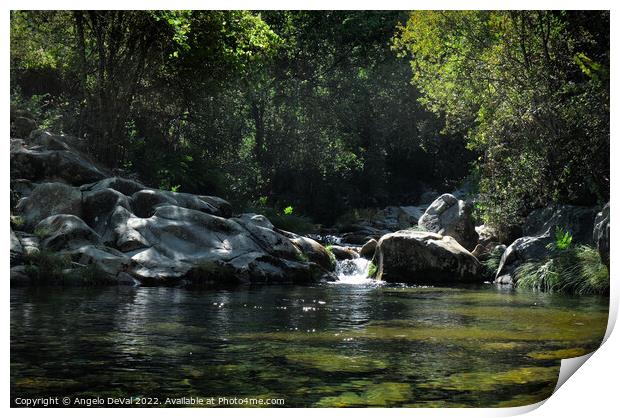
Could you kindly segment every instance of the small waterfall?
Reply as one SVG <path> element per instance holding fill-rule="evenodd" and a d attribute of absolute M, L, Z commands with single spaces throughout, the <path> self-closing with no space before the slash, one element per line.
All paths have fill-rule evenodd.
<path fill-rule="evenodd" d="M 335 272 L 339 280 L 335 283 L 356 284 L 368 284 L 377 283 L 377 281 L 371 278 L 368 278 L 368 270 L 370 265 L 370 261 L 359 256 L 358 258 L 346 260 L 341 260 L 337 261 Z"/>

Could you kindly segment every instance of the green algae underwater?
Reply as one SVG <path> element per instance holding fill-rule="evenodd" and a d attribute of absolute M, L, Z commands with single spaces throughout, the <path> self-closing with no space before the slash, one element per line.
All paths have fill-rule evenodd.
<path fill-rule="evenodd" d="M 585 355 L 599 347 L 606 329 L 609 299 L 605 297 L 579 297 L 498 288 L 493 285 L 471 288 L 445 288 L 336 284 L 323 284 L 314 286 L 267 286 L 220 290 L 169 288 L 119 288 L 11 289 L 11 397 L 59 396 L 82 397 L 215 397 L 226 396 L 285 399 L 284 407 L 505 407 L 527 405 L 548 398 L 556 385 L 561 358 Z"/>

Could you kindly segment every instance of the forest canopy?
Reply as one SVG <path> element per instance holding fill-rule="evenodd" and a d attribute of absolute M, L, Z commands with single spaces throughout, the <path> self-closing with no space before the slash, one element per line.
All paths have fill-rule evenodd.
<path fill-rule="evenodd" d="M 609 199 L 609 12 L 384 11 L 12 11 L 11 16 L 11 103 L 32 112 L 42 128 L 86 138 L 90 152 L 108 166 L 132 173 L 161 188 L 226 197 L 241 209 L 261 206 L 305 215 L 327 225 L 352 208 L 415 204 L 424 190 L 451 191 L 468 181 L 477 197 L 478 215 L 486 222 L 504 227 L 515 225 L 529 210 L 552 201 L 591 205 Z"/>

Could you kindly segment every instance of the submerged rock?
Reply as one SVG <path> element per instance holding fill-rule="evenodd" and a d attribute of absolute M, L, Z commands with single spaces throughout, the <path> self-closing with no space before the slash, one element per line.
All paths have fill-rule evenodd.
<path fill-rule="evenodd" d="M 430 205 L 419 220 L 418 226 L 428 231 L 452 237 L 464 247 L 469 250 L 473 250 L 477 244 L 478 238 L 472 216 L 473 205 L 469 203 L 458 199 L 450 194 L 443 194 Z"/>
<path fill-rule="evenodd" d="M 401 282 L 415 284 L 439 284 L 449 282 L 481 282 L 479 275 L 481 266 L 477 259 L 457 242 L 454 238 L 430 232 L 414 231 L 401 231 L 383 236 L 377 244 L 376 257 L 378 264 L 377 279 L 392 282 Z"/>

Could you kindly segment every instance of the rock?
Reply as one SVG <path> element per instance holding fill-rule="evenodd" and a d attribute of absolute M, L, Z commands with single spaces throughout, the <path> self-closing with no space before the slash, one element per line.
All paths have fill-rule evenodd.
<path fill-rule="evenodd" d="M 106 225 L 106 229 L 102 237 L 105 244 L 112 245 L 123 252 L 149 247 L 150 245 L 146 239 L 137 231 L 129 226 L 131 219 L 138 219 L 132 213 L 122 206 L 116 206 L 110 215 Z"/>
<path fill-rule="evenodd" d="M 179 193 L 161 190 L 149 189 L 143 189 L 133 194 L 131 198 L 131 206 L 134 212 L 138 217 L 149 218 L 159 206 L 170 205 L 195 210 L 214 215 L 221 216 L 230 214 L 230 205 L 220 203 L 216 206 L 198 196 L 185 193 Z M 214 202 L 209 196 L 209 201 Z"/>
<path fill-rule="evenodd" d="M 27 273 L 26 266 L 22 265 L 11 267 L 10 272 L 10 283 L 12 286 L 27 285 L 31 284 L 31 280 Z"/>
<path fill-rule="evenodd" d="M 243 220 L 248 220 L 256 224 L 265 228 L 272 229 L 274 229 L 274 225 L 263 215 L 252 213 L 244 213 L 237 216 L 237 218 L 239 218 Z"/>
<path fill-rule="evenodd" d="M 432 203 L 426 210 L 418 222 L 418 226 L 428 231 L 452 237 L 466 249 L 471 250 L 475 248 L 478 238 L 475 228 L 472 216 L 472 205 L 456 198 L 450 194 L 443 194 Z"/>
<path fill-rule="evenodd" d="M 609 268 L 610 264 L 610 205 L 608 202 L 597 215 L 594 222 L 593 235 L 593 241 L 597 248 L 604 264 Z"/>
<path fill-rule="evenodd" d="M 24 253 L 21 243 L 15 233 L 10 228 L 10 265 L 13 266 L 21 263 L 23 259 Z"/>
<path fill-rule="evenodd" d="M 33 190 L 30 196 L 19 201 L 16 207 L 16 213 L 20 215 L 24 220 L 26 229 L 30 229 L 42 220 L 50 216 L 58 214 L 68 214 L 81 216 L 82 210 L 81 202 L 82 198 L 81 192 L 76 188 L 60 183 L 42 183 Z"/>
<path fill-rule="evenodd" d="M 500 241 L 498 233 L 496 229 L 488 225 L 475 226 L 475 230 L 478 235 L 478 244 L 479 244 L 486 248 L 490 248 L 492 246 L 498 245 Z"/>
<path fill-rule="evenodd" d="M 170 205 L 156 207 L 153 217 L 145 218 L 130 218 L 127 222 L 127 226 L 141 234 L 150 245 L 149 248 L 135 250 L 128 253 L 133 262 L 129 272 L 141 281 L 149 284 L 174 282 L 187 278 L 196 283 L 227 282 L 306 282 L 316 279 L 313 263 L 298 263 L 299 251 L 288 238 L 270 229 L 262 227 L 250 221 L 237 218 L 226 219 L 199 211 Z"/>
<path fill-rule="evenodd" d="M 36 255 L 40 252 L 40 240 L 36 235 L 23 232 L 19 231 L 20 232 L 16 232 L 16 235 L 19 240 L 22 247 L 24 256 L 27 257 L 32 257 Z"/>
<path fill-rule="evenodd" d="M 90 226 L 103 238 L 104 242 L 114 243 L 117 237 L 113 229 L 118 225 L 112 225 L 112 217 L 118 208 L 122 208 L 129 212 L 131 207 L 130 200 L 126 195 L 116 190 L 109 188 L 86 191 L 82 193 L 83 220 Z"/>
<path fill-rule="evenodd" d="M 554 242 L 556 227 L 570 232 L 573 237 L 572 244 L 592 244 L 592 231 L 596 209 L 592 207 L 587 207 L 567 205 L 555 205 L 535 210 L 527 217 L 522 230 L 526 235 L 516 240 L 507 247 L 501 259 L 496 276 L 495 282 L 503 284 L 514 283 L 514 272 L 524 262 L 541 260 L 549 256 L 552 250 L 547 246 Z"/>
<path fill-rule="evenodd" d="M 333 271 L 335 267 L 335 264 L 327 250 L 320 244 L 314 240 L 306 237 L 298 236 L 291 238 L 289 237 L 292 243 L 312 262 L 317 264 L 327 271 Z"/>
<path fill-rule="evenodd" d="M 374 256 L 377 244 L 377 240 L 373 239 L 371 239 L 364 244 L 360 250 L 359 255 L 364 258 L 368 259 L 372 259 Z"/>
<path fill-rule="evenodd" d="M 495 282 L 505 284 L 511 283 L 515 285 L 513 278 L 514 272 L 523 262 L 540 260 L 548 256 L 552 252 L 547 246 L 553 241 L 551 237 L 547 235 L 533 237 L 522 237 L 514 241 L 511 245 L 507 247 L 502 256 L 496 275 Z"/>
<path fill-rule="evenodd" d="M 336 245 L 332 245 L 330 248 L 336 260 L 346 260 L 355 259 L 359 257 L 357 252 L 350 248 Z"/>
<path fill-rule="evenodd" d="M 139 286 L 140 284 L 141 283 L 129 274 L 124 272 L 120 272 L 116 277 L 116 281 L 118 285 L 125 286 Z"/>
<path fill-rule="evenodd" d="M 36 225 L 35 230 L 41 238 L 41 247 L 48 250 L 57 251 L 67 249 L 76 248 L 83 245 L 92 244 L 99 244 L 101 240 L 98 234 L 93 230 L 81 219 L 74 215 L 62 214 L 47 217 Z"/>
<path fill-rule="evenodd" d="M 440 284 L 450 282 L 482 282 L 480 275 L 481 266 L 477 259 L 457 242 L 454 238 L 430 232 L 416 231 L 400 231 L 383 236 L 378 242 L 376 251 L 377 267 L 377 279 L 393 282 L 401 282 L 415 284 Z"/>
<path fill-rule="evenodd" d="M 213 196 L 209 196 L 201 195 L 199 198 L 217 209 L 216 215 L 223 217 L 228 218 L 232 216 L 232 205 L 227 201 L 221 198 Z M 257 216 L 262 216 L 261 214 Z M 272 223 L 267 220 L 267 222 Z M 264 217 L 264 215 L 263 218 L 268 219 Z"/>
<path fill-rule="evenodd" d="M 108 176 L 108 171 L 94 163 L 87 155 L 70 147 L 64 148 L 58 143 L 53 147 L 61 149 L 50 149 L 40 145 L 29 148 L 23 146 L 19 147 L 11 143 L 11 178 L 21 178 L 33 181 L 41 181 L 60 180 L 73 185 L 80 185 L 97 181 Z"/>
<path fill-rule="evenodd" d="M 487 254 L 488 252 L 487 248 L 485 247 L 481 244 L 477 244 L 473 251 L 472 250 L 472 255 L 479 259 L 483 256 Z"/>
<path fill-rule="evenodd" d="M 125 254 L 112 248 L 101 245 L 97 245 L 87 244 L 88 245 L 77 246 L 63 252 L 64 254 L 68 254 L 74 262 L 84 265 L 94 264 L 101 271 L 112 277 L 116 277 L 118 273 L 127 270 L 131 262 L 130 258 Z"/>
<path fill-rule="evenodd" d="M 554 205 L 532 211 L 527 217 L 523 229 L 524 236 L 541 236 L 546 235 L 554 237 L 557 227 L 570 232 L 573 237 L 573 243 L 592 244 L 592 229 L 594 224 L 594 220 L 598 211 L 596 207 L 590 207 L 567 205 Z"/>
<path fill-rule="evenodd" d="M 17 117 L 11 121 L 11 135 L 18 138 L 28 138 L 31 132 L 36 129 L 37 125 L 33 119 L 27 117 L 21 116 Z"/>
<path fill-rule="evenodd" d="M 11 179 L 10 186 L 12 191 L 17 194 L 18 198 L 28 197 L 36 187 L 38 185 L 26 179 Z"/>
<path fill-rule="evenodd" d="M 120 177 L 110 177 L 97 182 L 81 186 L 81 190 L 85 192 L 92 191 L 99 191 L 107 189 L 111 189 L 121 193 L 126 196 L 131 196 L 135 193 L 141 190 L 148 189 L 147 187 L 137 181 Z"/>

